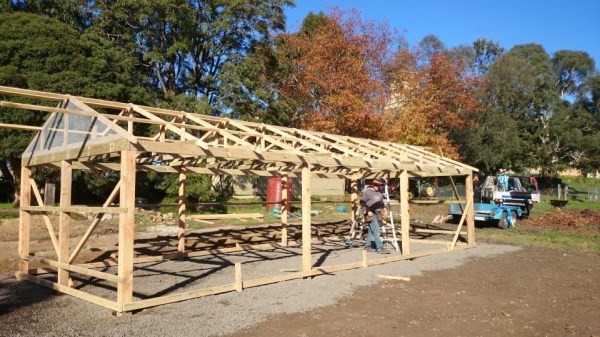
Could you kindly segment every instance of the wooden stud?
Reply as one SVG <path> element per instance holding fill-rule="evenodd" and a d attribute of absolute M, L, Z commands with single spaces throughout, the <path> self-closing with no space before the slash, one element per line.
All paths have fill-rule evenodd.
<path fill-rule="evenodd" d="M 58 262 L 61 263 L 68 264 L 69 256 L 69 249 L 70 227 L 71 218 L 69 213 L 62 211 L 59 215 L 59 235 L 58 239 L 59 243 Z M 71 206 L 72 184 L 72 167 L 70 162 L 62 160 L 61 165 L 60 198 L 60 207 L 67 207 Z M 60 268 L 58 270 L 58 284 L 64 286 L 68 286 L 69 274 L 68 270 Z"/>
<path fill-rule="evenodd" d="M 303 271 L 310 271 L 312 267 L 311 248 L 311 181 L 310 168 L 308 164 L 302 168 L 302 265 Z"/>
<path fill-rule="evenodd" d="M 470 246 L 475 244 L 475 235 L 474 212 L 474 207 L 471 207 L 468 211 L 466 220 L 467 222 L 467 242 Z M 473 175 L 469 174 L 466 178 L 465 184 L 466 190 L 465 189 L 466 195 L 467 204 L 469 203 L 473 206 L 474 198 L 473 179 Z"/>
<path fill-rule="evenodd" d="M 403 171 L 400 176 L 400 193 L 401 215 L 401 228 L 402 242 L 401 240 L 402 248 L 402 255 L 410 255 L 410 241 L 409 234 L 410 222 L 409 213 L 408 190 L 409 188 L 408 173 L 407 171 Z"/>
<path fill-rule="evenodd" d="M 241 292 L 243 290 L 242 271 L 242 266 L 241 262 L 236 262 L 235 265 L 235 289 L 237 292 Z"/>
<path fill-rule="evenodd" d="M 288 210 L 287 212 L 289 200 L 288 191 L 288 175 L 284 174 L 281 178 L 282 189 L 281 190 L 282 209 L 281 214 L 281 244 L 286 247 L 288 243 Z"/>
<path fill-rule="evenodd" d="M 185 167 L 181 167 L 180 170 L 178 184 L 179 182 L 178 197 L 178 241 L 178 252 L 183 255 L 185 251 L 185 247 L 186 221 L 186 198 L 185 194 L 186 188 L 186 172 L 187 172 Z"/>
<path fill-rule="evenodd" d="M 30 227 L 30 213 L 22 209 L 18 212 L 20 216 L 19 221 L 19 239 L 18 252 L 20 256 L 29 255 Z M 20 199 L 20 207 L 29 206 L 31 203 L 31 180 L 32 182 L 31 173 L 32 173 L 30 168 L 22 165 L 21 170 Z M 27 274 L 29 267 L 29 262 L 23 259 L 19 259 L 18 268 L 19 272 Z"/>
<path fill-rule="evenodd" d="M 468 201 L 465 207 L 459 223 L 458 225 L 451 244 L 450 249 L 451 251 L 455 247 L 463 225 L 467 216 L 468 212 L 473 212 L 473 205 L 472 201 Z"/>
<path fill-rule="evenodd" d="M 131 303 L 133 290 L 133 261 L 134 253 L 133 248 L 135 219 L 134 221 L 135 201 L 136 163 L 136 151 L 121 151 L 121 177 L 120 200 L 120 206 L 126 208 L 127 212 L 119 214 L 119 240 L 118 263 L 118 274 L 120 281 L 117 286 L 117 303 L 121 306 Z"/>

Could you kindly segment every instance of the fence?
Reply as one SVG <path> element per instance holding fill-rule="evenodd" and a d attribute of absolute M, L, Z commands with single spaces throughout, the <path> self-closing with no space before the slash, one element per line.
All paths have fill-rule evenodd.
<path fill-rule="evenodd" d="M 588 201 L 600 201 L 600 188 L 596 187 L 597 188 L 588 188 Z"/>

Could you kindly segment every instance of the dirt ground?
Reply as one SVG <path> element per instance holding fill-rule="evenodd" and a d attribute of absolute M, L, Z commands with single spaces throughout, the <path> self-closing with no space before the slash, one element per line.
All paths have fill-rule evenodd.
<path fill-rule="evenodd" d="M 333 305 L 307 311 L 299 314 L 277 315 L 249 328 L 240 331 L 231 336 L 476 336 L 600 336 L 600 255 L 596 253 L 526 247 L 516 252 L 489 258 L 479 258 L 453 269 L 431 271 L 407 281 L 383 280 L 374 286 L 364 287 Z M 16 266 L 17 237 L 14 220 L 5 221 L 0 227 L 0 273 L 13 272 Z M 116 242 L 115 228 L 107 223 L 102 225 L 97 234 L 92 237 L 93 245 L 112 244 Z M 32 249 L 50 248 L 50 243 L 43 235 L 44 223 L 36 222 L 32 236 Z M 522 222 L 523 227 L 548 227 L 547 221 L 535 218 Z M 575 222 L 566 229 L 597 226 L 600 222 L 582 224 Z M 89 221 L 75 224 L 74 233 L 82 233 Z M 573 220 L 578 215 L 565 213 L 552 213 L 554 217 L 563 216 Z M 596 214 L 586 214 L 580 216 L 595 219 Z M 0 309 L 0 322 L 3 315 Z"/>
<path fill-rule="evenodd" d="M 457 268 L 430 272 L 409 281 L 383 280 L 377 285 L 363 288 L 334 305 L 299 314 L 275 316 L 266 321 L 231 336 L 433 336 L 600 336 L 600 255 L 591 253 L 527 248 L 517 252 L 493 258 L 479 259 Z"/>

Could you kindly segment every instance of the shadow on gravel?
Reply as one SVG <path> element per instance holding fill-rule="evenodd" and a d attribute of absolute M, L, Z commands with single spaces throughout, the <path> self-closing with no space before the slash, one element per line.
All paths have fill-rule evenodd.
<path fill-rule="evenodd" d="M 26 281 L 19 281 L 14 278 L 14 276 L 6 275 L 2 275 L 0 278 L 0 316 L 8 313 L 21 307 L 27 306 L 33 303 L 44 301 L 55 295 L 54 291 Z"/>

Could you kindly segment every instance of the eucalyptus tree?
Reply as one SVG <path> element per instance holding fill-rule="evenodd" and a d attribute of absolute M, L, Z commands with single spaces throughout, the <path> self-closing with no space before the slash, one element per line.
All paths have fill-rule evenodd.
<path fill-rule="evenodd" d="M 595 70 L 595 61 L 589 56 L 588 52 L 580 51 L 560 50 L 553 54 L 552 61 L 555 71 L 555 85 L 560 95 L 561 99 L 565 99 L 568 95 L 584 95 L 586 90 L 585 86 L 587 77 L 593 74 Z"/>
<path fill-rule="evenodd" d="M 294 5 L 292 0 L 126 0 L 118 1 L 98 0 L 93 7 L 99 14 L 94 19 L 91 29 L 105 37 L 118 43 L 140 57 L 151 80 L 145 85 L 151 90 L 157 91 L 161 103 L 171 107 L 205 113 L 220 115 L 231 113 L 240 106 L 250 111 L 236 112 L 240 114 L 253 114 L 272 93 L 258 90 L 255 77 L 265 65 L 259 57 L 251 57 L 257 50 L 272 47 L 274 34 L 285 29 L 284 6 Z"/>

